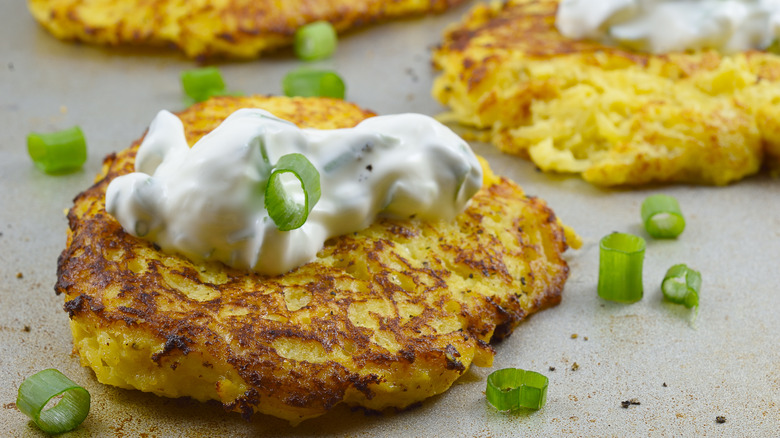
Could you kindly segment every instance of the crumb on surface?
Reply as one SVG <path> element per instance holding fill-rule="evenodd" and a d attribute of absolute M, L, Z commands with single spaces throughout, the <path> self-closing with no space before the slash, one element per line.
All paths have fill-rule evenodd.
<path fill-rule="evenodd" d="M 574 362 L 571 367 L 571 370 L 574 371 L 578 370 L 579 368 L 579 366 L 577 362 Z"/>
<path fill-rule="evenodd" d="M 23 273 L 21 272 L 17 272 L 16 277 L 18 279 L 22 279 L 23 277 Z"/>
<path fill-rule="evenodd" d="M 621 402 L 621 407 L 625 409 L 632 405 L 640 405 L 641 403 L 635 398 L 631 398 L 633 399 L 626 400 Z"/>

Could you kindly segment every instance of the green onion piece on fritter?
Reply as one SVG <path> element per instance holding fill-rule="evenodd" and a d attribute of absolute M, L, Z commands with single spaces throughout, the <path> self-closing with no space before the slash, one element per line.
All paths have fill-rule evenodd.
<path fill-rule="evenodd" d="M 684 264 L 678 264 L 671 267 L 667 272 L 663 280 L 661 287 L 664 297 L 672 303 L 683 304 L 688 308 L 692 308 L 699 305 L 699 296 L 702 280 L 701 274 L 697 271 L 690 268 Z"/>
<path fill-rule="evenodd" d="M 335 30 L 331 23 L 327 21 L 317 21 L 301 27 L 296 31 L 294 41 L 294 50 L 296 55 L 301 59 L 307 61 L 312 61 L 330 57 L 334 53 L 337 46 L 337 35 Z"/>
<path fill-rule="evenodd" d="M 606 300 L 628 303 L 632 303 L 641 300 L 643 293 L 642 275 L 644 254 L 646 245 L 644 239 L 634 235 L 623 233 L 612 233 L 601 239 L 600 246 L 600 256 L 598 286 L 598 293 L 600 297 Z"/>
<path fill-rule="evenodd" d="M 333 98 L 344 99 L 346 87 L 341 77 L 333 71 L 306 69 L 300 69 L 289 72 L 284 78 L 282 83 L 284 94 L 289 97 L 329 97 Z"/>
<path fill-rule="evenodd" d="M 57 174 L 70 172 L 80 169 L 87 159 L 87 153 L 86 142 L 82 131 L 78 126 L 52 133 L 30 133 L 27 137 L 27 145 L 28 153 L 37 167 L 48 174 Z"/>
<path fill-rule="evenodd" d="M 25 379 L 19 387 L 16 404 L 19 410 L 32 419 L 35 424 L 43 431 L 50 434 L 57 434 L 72 430 L 79 426 L 87 416 L 90 408 L 90 396 L 88 392 L 55 369 L 46 369 Z M 53 397 L 62 396 L 58 403 L 52 407 L 44 409 Z"/>
<path fill-rule="evenodd" d="M 515 410 L 521 408 L 539 409 L 545 405 L 549 378 L 536 372 L 513 368 L 507 368 L 493 372 L 487 377 L 486 400 L 497 409 L 502 411 L 509 410 Z"/>
<path fill-rule="evenodd" d="M 305 222 L 309 214 L 320 198 L 321 193 L 320 186 L 320 176 L 318 171 L 304 155 L 295 153 L 282 156 L 274 167 L 269 178 L 265 192 L 265 206 L 271 218 L 280 231 L 289 231 L 301 227 Z M 297 200 L 289 191 L 282 179 L 284 175 L 291 175 L 297 180 L 303 193 L 303 200 Z"/>
<path fill-rule="evenodd" d="M 648 197 L 644 201 L 641 208 L 641 215 L 645 228 L 652 238 L 674 238 L 681 234 L 685 228 L 685 220 L 683 216 L 677 200 L 673 197 L 667 195 L 659 194 Z"/>

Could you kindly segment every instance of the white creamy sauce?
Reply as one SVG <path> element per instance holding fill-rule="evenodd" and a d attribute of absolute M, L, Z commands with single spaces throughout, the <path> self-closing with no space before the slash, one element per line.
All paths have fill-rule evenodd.
<path fill-rule="evenodd" d="M 111 182 L 106 192 L 106 208 L 129 234 L 156 242 L 164 251 L 179 253 L 195 261 L 217 260 L 235 268 L 250 269 L 266 275 L 278 275 L 311 261 L 329 237 L 358 231 L 369 226 L 379 215 L 397 219 L 453 220 L 482 185 L 482 168 L 467 143 L 443 125 L 428 116 L 411 114 L 372 117 L 349 129 L 327 130 L 302 129 L 263 110 L 243 109 L 232 114 L 218 127 L 189 148 L 181 121 L 170 112 L 162 111 L 157 115 L 137 153 L 134 173 L 118 177 Z M 264 192 L 271 165 L 288 153 L 303 153 L 320 173 L 321 197 L 302 227 L 289 231 L 279 231 L 264 206 Z M 284 183 L 300 199 L 303 195 L 300 183 L 294 178 Z"/>
<path fill-rule="evenodd" d="M 711 48 L 726 53 L 731 53 L 753 49 L 765 49 L 780 36 L 780 0 L 562 0 L 557 11 L 556 26 L 562 35 L 574 39 L 590 39 L 613 45 L 622 45 L 635 50 L 658 54 L 670 52 Z"/>

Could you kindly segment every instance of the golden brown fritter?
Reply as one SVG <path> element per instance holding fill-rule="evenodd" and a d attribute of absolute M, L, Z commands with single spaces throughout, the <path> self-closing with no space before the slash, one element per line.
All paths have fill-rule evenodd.
<path fill-rule="evenodd" d="M 230 268 L 220 263 L 197 264 L 179 256 L 162 253 L 151 243 L 128 235 L 104 209 L 105 189 L 113 178 L 131 171 L 140 139 L 130 148 L 108 157 L 95 185 L 77 196 L 68 216 L 70 228 L 66 248 L 59 259 L 56 292 L 65 294 L 76 351 L 103 383 L 146 391 L 169 397 L 190 396 L 198 400 L 219 399 L 229 411 L 268 413 L 295 423 L 321 414 L 340 402 L 378 410 L 406 406 L 446 390 L 471 365 L 490 366 L 494 352 L 488 342 L 508 336 L 526 316 L 559 302 L 569 268 L 561 256 L 569 244 L 579 246 L 578 236 L 561 225 L 542 199 L 526 197 L 517 185 L 486 170 L 483 188 L 454 222 L 436 222 L 379 220 L 367 229 L 328 240 L 314 261 L 276 278 Z M 373 114 L 341 100 L 271 97 L 223 98 L 200 103 L 180 114 L 190 146 L 239 107 L 261 107 L 304 127 L 331 128 L 350 127 Z"/>
<path fill-rule="evenodd" d="M 291 44 L 296 29 L 311 22 L 326 20 L 332 23 L 339 33 L 360 26 L 389 19 L 432 12 L 441 12 L 465 0 L 191 0 L 27 0 L 31 13 L 47 30 L 60 39 L 75 40 L 104 45 L 177 46 L 189 57 L 196 58 L 223 56 L 238 58 L 253 58 L 266 51 Z"/>
<path fill-rule="evenodd" d="M 590 41 L 576 41 L 563 37 L 554 26 L 557 0 L 512 0 L 476 6 L 462 21 L 446 30 L 443 43 L 434 51 L 434 64 L 443 71 L 433 86 L 433 95 L 452 110 L 449 116 L 460 123 L 489 131 L 481 138 L 492 141 L 502 151 L 531 159 L 542 171 L 580 173 L 585 180 L 603 186 L 647 184 L 654 182 L 688 182 L 723 185 L 756 172 L 763 166 L 780 169 L 780 56 L 758 50 L 727 56 L 714 51 L 706 51 L 653 55 L 633 52 Z"/>

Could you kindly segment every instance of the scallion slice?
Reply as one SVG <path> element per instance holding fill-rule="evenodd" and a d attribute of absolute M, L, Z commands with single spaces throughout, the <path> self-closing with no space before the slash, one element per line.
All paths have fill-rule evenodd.
<path fill-rule="evenodd" d="M 80 169 L 86 161 L 87 155 L 86 142 L 82 131 L 78 126 L 52 133 L 30 133 L 27 137 L 27 145 L 28 153 L 37 167 L 48 174 L 57 174 L 70 172 Z"/>
<path fill-rule="evenodd" d="M 309 214 L 320 198 L 320 176 L 318 171 L 304 155 L 295 153 L 282 156 L 275 165 L 269 177 L 265 192 L 265 206 L 271 218 L 280 231 L 289 231 L 301 227 L 305 222 Z M 285 188 L 282 178 L 283 174 L 291 174 L 300 182 L 303 193 L 303 203 L 298 202 Z"/>
<path fill-rule="evenodd" d="M 763 49 L 767 52 L 772 53 L 778 55 L 780 55 L 780 41 L 776 37 L 766 49 Z"/>
<path fill-rule="evenodd" d="M 685 228 L 685 220 L 683 216 L 677 200 L 673 197 L 667 195 L 657 194 L 646 198 L 641 207 L 641 215 L 646 231 L 654 238 L 674 238 L 681 234 Z"/>
<path fill-rule="evenodd" d="M 626 303 L 631 303 L 641 300 L 643 294 L 642 271 L 646 242 L 640 237 L 625 233 L 611 233 L 600 240 L 600 257 L 598 287 L 598 294 L 602 299 Z"/>
<path fill-rule="evenodd" d="M 333 71 L 306 69 L 299 69 L 290 72 L 284 77 L 282 83 L 284 94 L 289 97 L 299 96 L 302 97 L 329 97 L 333 98 L 344 99 L 346 86 L 339 75 Z"/>
<path fill-rule="evenodd" d="M 682 304 L 689 308 L 698 306 L 700 289 L 702 281 L 701 274 L 697 271 L 690 268 L 684 264 L 678 264 L 671 267 L 667 272 L 663 280 L 661 288 L 664 296 L 667 300 L 677 304 Z"/>
<path fill-rule="evenodd" d="M 486 397 L 488 402 L 500 411 L 513 410 L 523 407 L 533 409 L 539 409 L 545 405 L 549 378 L 536 372 L 513 368 L 505 368 L 491 373 L 487 379 Z"/>
<path fill-rule="evenodd" d="M 335 30 L 331 23 L 327 21 L 317 21 L 301 27 L 296 31 L 294 41 L 294 51 L 299 58 L 306 61 L 312 61 L 330 57 L 335 51 L 337 44 L 337 35 Z"/>
<path fill-rule="evenodd" d="M 213 96 L 227 94 L 224 81 L 218 68 L 214 67 L 204 67 L 195 69 L 187 70 L 181 73 L 181 80 L 183 89 L 186 95 L 195 102 L 201 102 L 207 100 Z"/>
<path fill-rule="evenodd" d="M 82 423 L 88 414 L 90 407 L 90 395 L 86 390 L 69 379 L 56 369 L 46 369 L 35 374 L 24 380 L 20 386 L 16 403 L 19 410 L 32 419 L 35 424 L 43 431 L 50 434 L 57 434 L 72 430 Z M 62 398 L 54 407 L 44 410 L 49 401 L 62 394 Z"/>

